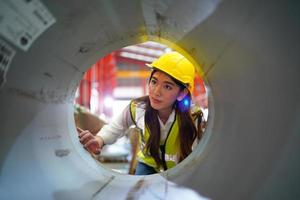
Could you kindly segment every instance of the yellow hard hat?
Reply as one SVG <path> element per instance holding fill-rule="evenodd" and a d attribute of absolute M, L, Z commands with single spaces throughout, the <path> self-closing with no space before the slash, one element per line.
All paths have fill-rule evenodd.
<path fill-rule="evenodd" d="M 192 63 L 182 55 L 179 53 L 174 51 L 172 52 L 166 53 L 150 64 L 145 64 L 150 67 L 155 68 L 164 72 L 181 82 L 188 88 L 191 94 L 192 94 L 194 87 L 195 68 L 194 67 Z"/>

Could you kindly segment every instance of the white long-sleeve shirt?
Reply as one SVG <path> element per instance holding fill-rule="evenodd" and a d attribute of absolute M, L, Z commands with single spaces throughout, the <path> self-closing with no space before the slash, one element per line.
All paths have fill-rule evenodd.
<path fill-rule="evenodd" d="M 104 144 L 113 144 L 119 138 L 125 135 L 126 132 L 129 128 L 130 127 L 135 124 L 132 120 L 130 112 L 129 106 L 127 106 L 120 115 L 119 115 L 113 119 L 111 123 L 104 125 L 97 135 L 101 136 L 104 142 Z M 161 134 L 161 141 L 165 140 L 170 129 L 175 119 L 175 110 L 173 110 L 165 124 L 163 123 L 159 117 L 158 118 L 160 126 Z"/>

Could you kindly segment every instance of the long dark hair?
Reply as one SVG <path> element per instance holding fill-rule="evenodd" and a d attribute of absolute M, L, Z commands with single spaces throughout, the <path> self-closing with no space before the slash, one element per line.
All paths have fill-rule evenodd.
<path fill-rule="evenodd" d="M 173 106 L 179 121 L 179 138 L 177 138 L 179 142 L 180 146 L 178 154 L 179 158 L 179 162 L 186 158 L 192 151 L 192 145 L 196 138 L 200 140 L 203 134 L 202 128 L 198 127 L 196 128 L 190 109 L 183 110 L 179 109 L 179 104 L 180 102 L 176 100 Z M 163 162 L 159 152 L 160 146 L 160 140 L 161 136 L 160 125 L 158 119 L 158 111 L 152 108 L 150 104 L 149 96 L 144 96 L 134 100 L 136 102 L 143 102 L 145 105 L 145 122 L 146 126 L 149 130 L 150 134 L 149 138 L 146 144 L 146 149 L 154 159 L 158 167 L 163 166 Z M 186 87 L 181 82 L 171 77 L 174 82 L 180 87 L 180 90 L 182 90 Z M 157 70 L 153 70 L 150 77 L 149 82 L 153 75 Z M 198 120 L 198 124 L 200 124 L 199 121 L 203 118 L 199 116 Z M 192 94 L 188 93 L 190 99 L 191 95 Z"/>

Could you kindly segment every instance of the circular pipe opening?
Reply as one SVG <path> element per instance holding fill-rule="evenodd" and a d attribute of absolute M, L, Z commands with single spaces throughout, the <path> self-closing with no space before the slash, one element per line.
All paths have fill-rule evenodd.
<path fill-rule="evenodd" d="M 81 129 L 89 130 L 93 135 L 97 134 L 104 124 L 111 122 L 115 115 L 120 113 L 129 103 L 131 99 L 146 95 L 148 94 L 147 87 L 150 70 L 145 64 L 150 63 L 166 52 L 172 51 L 172 47 L 189 58 L 189 60 L 195 64 L 195 60 L 191 60 L 191 56 L 176 45 L 165 40 L 162 40 L 170 46 L 155 42 L 149 42 L 141 43 L 125 47 L 112 52 L 103 57 L 88 69 L 81 80 L 75 96 L 75 121 L 75 126 L 80 126 Z M 208 83 L 200 66 L 197 63 L 195 66 L 196 73 L 195 84 L 195 89 L 192 95 L 193 99 L 193 105 L 201 109 L 204 114 L 206 125 L 203 138 L 190 155 L 175 167 L 159 174 L 168 178 L 180 176 L 181 173 L 188 168 L 191 170 L 201 161 L 202 155 L 211 133 L 209 130 L 212 126 L 213 110 L 213 100 Z M 130 136 L 123 136 L 123 141 L 116 144 L 106 146 L 100 155 L 90 154 L 94 159 L 100 162 L 100 167 L 108 169 L 108 172 L 119 172 L 122 174 L 132 174 L 132 154 L 131 149 L 124 149 L 124 144 L 131 145 L 132 149 L 132 141 Z M 112 91 L 121 86 L 128 84 L 135 87 L 140 87 L 140 92 L 134 91 L 131 96 L 127 94 L 117 94 Z M 111 97 L 111 100 L 125 100 L 126 102 L 123 107 L 119 108 L 115 113 L 111 106 L 107 107 L 105 105 L 107 96 Z M 140 83 L 133 83 L 139 78 Z M 122 79 L 123 78 L 127 79 L 127 83 Z M 117 165 L 114 166 L 114 161 Z"/>

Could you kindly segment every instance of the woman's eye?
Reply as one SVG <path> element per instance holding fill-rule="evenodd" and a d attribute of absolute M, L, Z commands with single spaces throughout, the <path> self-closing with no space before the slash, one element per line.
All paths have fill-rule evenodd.
<path fill-rule="evenodd" d="M 151 79 L 153 80 L 150 81 L 151 85 L 155 85 L 156 84 L 156 80 Z"/>
<path fill-rule="evenodd" d="M 172 89 L 172 87 L 168 85 L 165 85 L 165 89 L 170 90 Z"/>

